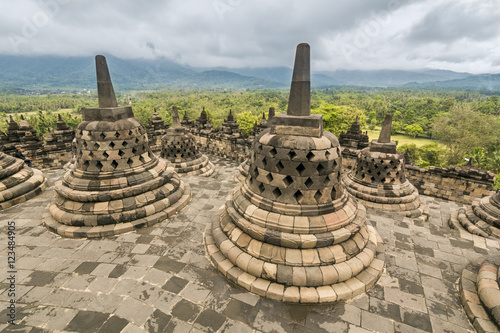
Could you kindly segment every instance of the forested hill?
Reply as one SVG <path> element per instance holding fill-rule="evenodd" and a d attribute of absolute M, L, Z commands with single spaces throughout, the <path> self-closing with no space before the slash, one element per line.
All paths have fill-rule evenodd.
<path fill-rule="evenodd" d="M 253 68 L 196 68 L 185 66 L 164 58 L 154 60 L 136 59 L 121 59 L 108 55 L 108 62 L 113 80 L 118 90 L 154 90 L 172 87 L 179 88 L 234 89 L 289 88 L 292 71 L 290 67 Z M 0 55 L 0 92 L 18 89 L 32 90 L 53 89 L 95 89 L 95 68 L 93 57 L 22 56 L 14 56 Z M 414 71 L 402 70 L 377 70 L 369 71 L 353 70 L 317 71 L 312 73 L 311 82 L 314 87 L 350 86 L 433 88 L 480 90 L 500 90 L 500 74 L 491 74 L 475 75 L 442 70 L 423 69 Z"/>

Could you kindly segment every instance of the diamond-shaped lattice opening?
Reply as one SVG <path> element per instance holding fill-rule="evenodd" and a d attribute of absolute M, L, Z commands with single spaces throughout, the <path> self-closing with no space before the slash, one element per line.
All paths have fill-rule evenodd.
<path fill-rule="evenodd" d="M 369 169 L 367 170 L 370 175 L 372 172 L 372 171 L 373 170 Z"/>
<path fill-rule="evenodd" d="M 314 154 L 311 150 L 306 156 L 308 160 L 310 160 L 316 156 Z"/>
<path fill-rule="evenodd" d="M 333 168 L 337 167 L 338 163 L 337 164 L 337 160 L 333 160 Z"/>
<path fill-rule="evenodd" d="M 112 141 L 113 142 L 110 142 L 109 146 L 112 148 L 114 148 L 116 144 Z"/>
<path fill-rule="evenodd" d="M 114 135 L 116 138 L 119 138 L 120 134 L 117 130 Z"/>
<path fill-rule="evenodd" d="M 325 177 L 324 184 L 325 186 L 330 183 L 331 179 L 329 174 L 328 176 Z"/>
<path fill-rule="evenodd" d="M 88 167 L 89 166 L 89 162 L 87 159 L 83 164 L 84 167 Z"/>
<path fill-rule="evenodd" d="M 266 158 L 263 158 L 262 160 L 262 164 L 264 165 L 265 168 L 267 166 L 267 162 Z"/>
<path fill-rule="evenodd" d="M 97 161 L 96 166 L 99 170 L 103 167 L 103 164 L 99 161 Z"/>
<path fill-rule="evenodd" d="M 305 182 L 306 187 L 309 188 L 313 185 L 313 182 L 311 178 L 308 178 Z"/>
<path fill-rule="evenodd" d="M 105 135 L 102 131 L 99 136 L 100 138 L 104 140 L 106 136 Z"/>
<path fill-rule="evenodd" d="M 371 180 L 372 183 L 373 181 L 374 183 L 375 179 L 372 175 Z"/>
<path fill-rule="evenodd" d="M 137 150 L 135 146 L 132 150 L 132 153 L 135 154 L 137 153 Z"/>
<path fill-rule="evenodd" d="M 128 134 L 129 136 L 133 135 L 133 134 L 132 130 L 129 130 Z"/>
<path fill-rule="evenodd" d="M 383 184 L 385 182 L 386 178 L 382 178 L 381 181 Z"/>
<path fill-rule="evenodd" d="M 89 151 L 89 157 L 93 157 L 94 155 L 92 151 Z"/>
<path fill-rule="evenodd" d="M 288 175 L 289 176 L 286 176 L 283 180 L 284 184 L 288 187 L 289 186 L 294 182 L 293 178 Z"/>
<path fill-rule="evenodd" d="M 126 154 L 121 150 L 119 150 L 118 154 L 121 158 L 122 157 Z"/>
<path fill-rule="evenodd" d="M 145 163 L 145 160 L 143 156 L 142 155 L 139 157 L 139 161 L 142 163 Z"/>
<path fill-rule="evenodd" d="M 282 194 L 282 193 L 279 188 L 275 188 L 272 192 L 273 195 L 275 200 L 279 198 Z"/>
<path fill-rule="evenodd" d="M 277 152 L 277 150 L 273 147 L 269 152 L 269 153 L 271 156 L 272 157 L 276 156 Z"/>
<path fill-rule="evenodd" d="M 391 160 L 390 160 L 389 164 L 394 165 L 395 161 Z"/>
<path fill-rule="evenodd" d="M 276 165 L 276 169 L 277 168 L 280 173 L 284 168 L 283 164 L 282 164 L 280 160 Z"/>
<path fill-rule="evenodd" d="M 384 166 L 383 170 L 384 168 L 384 170 L 388 170 L 388 166 Z"/>
<path fill-rule="evenodd" d="M 107 159 L 109 156 L 109 154 L 105 151 L 103 154 L 103 156 Z"/>
<path fill-rule="evenodd" d="M 336 198 L 337 189 L 334 187 L 333 186 L 330 194 L 332 200 L 335 200 Z"/>
<path fill-rule="evenodd" d="M 317 168 L 316 168 L 319 173 L 322 173 L 325 169 L 325 168 L 321 162 L 320 164 L 318 164 Z"/>
<path fill-rule="evenodd" d="M 274 179 L 274 178 L 271 173 L 268 173 L 266 177 L 267 180 L 271 183 Z"/>
<path fill-rule="evenodd" d="M 325 156 L 327 160 L 331 154 L 327 149 L 325 152 Z"/>
<path fill-rule="evenodd" d="M 303 175 L 301 174 L 306 170 L 305 166 L 301 163 L 296 167 L 297 172 L 298 170 L 299 175 Z"/>
<path fill-rule="evenodd" d="M 378 170 L 377 175 L 380 176 L 381 174 L 380 170 L 379 172 Z"/>
<path fill-rule="evenodd" d="M 127 160 L 127 164 L 130 166 L 132 166 L 133 162 L 133 160 L 134 159 L 130 158 Z"/>
<path fill-rule="evenodd" d="M 127 147 L 128 146 L 128 142 L 127 141 L 123 141 L 122 145 L 123 147 Z"/>
<path fill-rule="evenodd" d="M 289 155 L 287 156 L 291 159 L 289 160 L 293 160 L 293 158 L 297 156 L 297 155 L 294 150 L 290 150 L 287 155 Z"/>
<path fill-rule="evenodd" d="M 95 142 L 93 146 L 94 148 L 96 150 L 100 148 L 100 146 L 96 141 L 96 144 Z"/>
<path fill-rule="evenodd" d="M 139 138 L 136 138 L 135 141 L 136 145 L 139 141 Z"/>
<path fill-rule="evenodd" d="M 86 148 L 88 145 L 86 141 L 83 141 L 83 146 Z"/>
<path fill-rule="evenodd" d="M 260 192 L 261 193 L 265 191 L 265 188 L 263 184 L 261 183 L 258 188 Z"/>
<path fill-rule="evenodd" d="M 293 195 L 297 202 L 298 204 L 300 201 L 304 196 L 300 190 L 297 191 L 293 194 L 295 195 Z"/>
<path fill-rule="evenodd" d="M 319 190 L 317 191 L 316 192 L 314 196 L 314 199 L 318 202 L 319 202 L 322 196 L 321 190 L 320 192 Z"/>
<path fill-rule="evenodd" d="M 257 167 L 254 168 L 254 173 L 256 179 L 259 175 L 259 172 Z"/>
<path fill-rule="evenodd" d="M 119 165 L 117 161 L 113 160 L 111 164 L 111 167 L 112 165 L 115 170 L 118 166 Z"/>
<path fill-rule="evenodd" d="M 260 144 L 258 144 L 256 148 L 256 150 L 259 154 L 263 149 L 261 144 Z"/>

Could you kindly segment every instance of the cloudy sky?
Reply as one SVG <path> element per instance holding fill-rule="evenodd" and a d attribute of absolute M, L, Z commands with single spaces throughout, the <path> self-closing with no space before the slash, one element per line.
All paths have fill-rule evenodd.
<path fill-rule="evenodd" d="M 102 0 L 5 0 L 0 3 L 0 54 L 87 56 L 103 53 L 122 58 L 146 58 L 165 57 L 194 67 L 212 67 L 216 66 L 243 67 L 292 66 L 295 46 L 302 41 L 310 43 L 313 70 L 359 69 L 406 69 L 435 68 L 474 73 L 500 73 L 500 0 L 355 0 L 343 1 L 321 0 L 152 0 L 144 1 L 122 0 L 118 1 Z"/>

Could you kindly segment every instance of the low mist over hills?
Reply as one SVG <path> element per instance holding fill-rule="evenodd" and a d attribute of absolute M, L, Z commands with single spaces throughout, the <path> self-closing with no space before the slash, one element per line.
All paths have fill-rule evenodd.
<path fill-rule="evenodd" d="M 194 68 L 182 65 L 164 58 L 154 60 L 136 59 L 124 59 L 108 56 L 108 61 L 113 80 L 118 90 L 149 90 L 169 88 L 244 89 L 287 88 L 290 83 L 292 72 L 291 68 L 285 67 L 255 68 Z M 443 70 L 423 69 L 414 71 L 402 70 L 374 70 L 370 71 L 354 70 L 321 71 L 313 72 L 311 80 L 314 87 L 349 86 L 391 87 L 484 90 L 500 90 L 500 74 L 487 74 L 475 75 Z M 26 90 L 47 89 L 95 89 L 94 57 L 21 56 L 12 56 L 0 55 L 0 87 L 5 90 L 21 88 Z"/>

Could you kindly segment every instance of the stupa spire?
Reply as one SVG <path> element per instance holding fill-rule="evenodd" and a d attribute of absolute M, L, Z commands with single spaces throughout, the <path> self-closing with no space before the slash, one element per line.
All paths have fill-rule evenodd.
<path fill-rule="evenodd" d="M 392 114 L 387 114 L 383 123 L 381 132 L 379 136 L 378 143 L 390 143 L 391 141 L 391 136 L 392 118 Z"/>
<path fill-rule="evenodd" d="M 293 116 L 310 116 L 310 46 L 306 43 L 302 43 L 297 46 L 292 80 L 289 100 L 287 114 Z"/>
<path fill-rule="evenodd" d="M 179 113 L 178 115 L 178 110 L 177 106 L 173 106 L 172 109 L 172 127 L 176 128 L 181 126 L 180 122 Z"/>
<path fill-rule="evenodd" d="M 97 84 L 99 107 L 102 108 L 116 107 L 118 106 L 112 83 L 107 64 L 105 57 L 101 55 L 97 55 L 95 58 L 96 66 Z"/>

